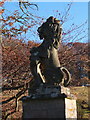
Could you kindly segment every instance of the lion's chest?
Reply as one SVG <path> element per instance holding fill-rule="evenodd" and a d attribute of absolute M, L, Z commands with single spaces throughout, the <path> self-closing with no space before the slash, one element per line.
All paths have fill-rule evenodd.
<path fill-rule="evenodd" d="M 53 69 L 53 68 L 60 67 L 60 63 L 58 58 L 58 54 L 56 49 L 51 49 L 51 50 L 47 51 L 47 54 L 46 55 L 47 57 L 41 57 L 41 62 L 42 64 L 45 68 L 48 68 L 48 67 Z M 45 54 L 45 53 L 44 54 Z M 48 57 L 48 58 L 47 58 Z"/>

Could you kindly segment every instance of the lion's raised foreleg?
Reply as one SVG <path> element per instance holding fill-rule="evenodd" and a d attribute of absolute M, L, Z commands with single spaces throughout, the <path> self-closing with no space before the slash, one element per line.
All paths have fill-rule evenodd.
<path fill-rule="evenodd" d="M 35 86 L 39 86 L 42 81 L 42 79 L 39 73 L 39 68 L 38 67 L 39 63 L 37 64 L 36 65 L 36 61 L 31 61 L 30 63 L 30 67 L 32 75 L 33 75 L 34 81 Z"/>

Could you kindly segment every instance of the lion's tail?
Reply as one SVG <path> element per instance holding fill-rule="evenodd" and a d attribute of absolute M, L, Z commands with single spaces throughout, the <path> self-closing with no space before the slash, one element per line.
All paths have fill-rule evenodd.
<path fill-rule="evenodd" d="M 64 67 L 62 67 L 60 68 L 64 75 L 62 82 L 62 83 L 66 88 L 68 86 L 71 80 L 71 75 L 69 71 Z"/>

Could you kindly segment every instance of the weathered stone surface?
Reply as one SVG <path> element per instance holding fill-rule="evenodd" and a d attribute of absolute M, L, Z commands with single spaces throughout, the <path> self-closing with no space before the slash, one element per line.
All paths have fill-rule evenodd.
<path fill-rule="evenodd" d="M 35 92 L 36 93 L 32 93 L 28 95 L 30 96 L 25 96 L 20 100 L 22 100 L 23 112 L 23 118 L 64 118 L 62 119 L 71 118 L 77 118 L 76 101 L 77 100 L 69 99 L 68 100 L 68 96 L 70 99 L 71 94 L 70 93 L 70 89 L 62 86 L 56 85 L 41 84 L 40 87 L 37 88 Z M 71 98 L 73 98 L 72 96 Z"/>
<path fill-rule="evenodd" d="M 63 87 L 61 88 L 62 87 L 59 85 L 51 85 L 45 84 L 41 84 L 35 91 L 34 93 L 30 92 L 32 93 L 29 92 L 29 96 L 27 97 L 30 97 L 32 99 L 43 98 L 41 99 L 46 98 L 53 98 L 65 96 L 66 97 L 68 95 L 66 91 L 67 89 Z M 61 90 L 61 89 L 62 89 L 62 93 Z"/>
<path fill-rule="evenodd" d="M 66 118 L 77 118 L 76 105 L 76 101 L 74 100 L 69 99 L 65 98 L 60 98 L 44 99 L 37 99 L 33 100 L 29 98 L 28 101 L 26 97 L 26 100 L 23 100 L 23 105 L 22 103 L 23 107 L 23 119 L 28 118 L 64 118 L 62 119 L 66 120 Z"/>
<path fill-rule="evenodd" d="M 75 120 L 77 120 L 75 118 L 77 118 L 77 113 L 76 100 L 67 99 L 66 97 L 65 102 L 65 110 L 66 118 L 73 118 Z"/>
<path fill-rule="evenodd" d="M 23 111 L 24 109 L 23 114 L 23 118 L 65 118 L 65 110 L 64 112 L 65 109 L 65 105 L 64 107 L 65 103 L 64 105 L 64 100 L 60 99 L 59 100 L 57 99 L 52 99 L 54 100 L 48 99 L 50 100 L 45 99 L 47 100 L 33 100 L 25 102 L 24 100 L 23 105 Z"/>
<path fill-rule="evenodd" d="M 66 87 L 61 86 L 61 93 L 63 93 L 69 96 L 70 96 L 70 89 Z"/>

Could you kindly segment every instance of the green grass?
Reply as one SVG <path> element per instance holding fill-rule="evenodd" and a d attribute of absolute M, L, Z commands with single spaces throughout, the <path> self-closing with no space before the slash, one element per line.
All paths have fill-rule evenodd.
<path fill-rule="evenodd" d="M 90 104 L 88 98 L 89 93 L 88 92 L 88 87 L 70 87 L 71 94 L 74 94 L 75 96 L 76 99 L 77 97 L 77 107 L 78 119 L 85 119 L 90 120 L 90 109 L 88 109 L 89 106 L 88 105 Z M 90 89 L 90 88 L 89 87 L 89 89 Z M 84 103 L 83 104 L 83 102 L 84 102 Z"/>

